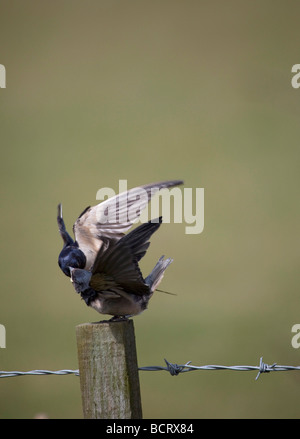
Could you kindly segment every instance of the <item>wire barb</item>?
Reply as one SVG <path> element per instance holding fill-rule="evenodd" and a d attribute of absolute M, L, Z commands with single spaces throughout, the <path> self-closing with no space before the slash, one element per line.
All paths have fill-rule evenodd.
<path fill-rule="evenodd" d="M 183 372 L 186 367 L 192 362 L 190 361 L 188 362 L 184 365 L 173 364 L 169 362 L 165 359 L 164 360 L 167 366 L 166 370 L 173 376 L 177 376 L 179 373 Z"/>
<path fill-rule="evenodd" d="M 273 363 L 271 366 L 263 362 L 263 357 L 261 357 L 260 360 L 259 371 L 255 379 L 256 381 L 260 377 L 261 373 L 268 373 L 272 371 L 274 371 L 275 366 L 276 368 L 277 363 Z"/>

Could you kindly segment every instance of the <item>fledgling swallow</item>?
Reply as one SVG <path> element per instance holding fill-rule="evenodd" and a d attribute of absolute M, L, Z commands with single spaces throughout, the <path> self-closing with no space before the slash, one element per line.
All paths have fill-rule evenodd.
<path fill-rule="evenodd" d="M 126 235 L 125 233 L 139 217 L 142 211 L 155 193 L 160 189 L 176 186 L 184 182 L 180 180 L 171 180 L 147 185 L 135 188 L 117 195 L 93 207 L 86 208 L 76 221 L 73 227 L 75 240 L 72 239 L 66 230 L 62 215 L 62 208 L 59 204 L 57 221 L 64 244 L 58 260 L 59 265 L 64 274 L 70 277 L 76 292 L 80 294 L 85 303 L 101 313 L 112 315 L 113 319 L 140 314 L 147 307 L 149 300 L 161 281 L 165 271 L 173 259 L 161 257 L 150 274 L 144 279 L 137 262 L 145 255 L 150 244 L 149 240 L 151 236 L 160 226 L 162 221 L 161 217 L 139 226 Z M 134 213 L 131 212 L 130 218 L 124 214 L 124 209 L 129 209 L 134 203 Z M 139 198 L 138 194 L 141 188 L 148 196 Z M 105 211 L 105 222 L 101 221 L 101 216 Z"/>

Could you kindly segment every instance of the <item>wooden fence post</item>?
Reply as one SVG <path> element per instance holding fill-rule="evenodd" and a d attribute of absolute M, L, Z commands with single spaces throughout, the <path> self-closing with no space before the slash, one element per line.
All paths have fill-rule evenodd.
<path fill-rule="evenodd" d="M 89 419 L 142 419 L 142 413 L 138 369 L 133 320 L 92 323 L 78 325 L 76 329 L 80 382 L 84 418 Z"/>

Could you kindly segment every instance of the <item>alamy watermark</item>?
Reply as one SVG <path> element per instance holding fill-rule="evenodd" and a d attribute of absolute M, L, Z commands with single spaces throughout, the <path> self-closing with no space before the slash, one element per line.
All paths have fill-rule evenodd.
<path fill-rule="evenodd" d="M 169 223 L 172 221 L 175 223 L 186 223 L 185 234 L 200 234 L 204 228 L 204 188 L 187 188 L 181 189 L 180 187 L 164 188 L 160 190 L 157 186 L 151 189 L 151 199 L 149 203 L 149 196 L 146 190 L 141 187 L 135 188 L 128 191 L 127 186 L 127 180 L 119 180 L 119 195 L 108 203 L 99 203 L 97 210 L 97 219 L 101 224 L 110 223 L 117 223 L 124 224 L 139 221 L 143 223 L 149 221 L 149 216 L 153 221 L 160 216 L 164 217 L 162 222 Z M 112 188 L 105 187 L 98 190 L 96 197 L 97 200 L 105 200 L 109 198 L 115 197 L 116 193 Z M 140 212 L 138 220 L 136 219 Z"/>
<path fill-rule="evenodd" d="M 6 88 L 6 70 L 4 65 L 0 64 L 0 88 Z"/>
<path fill-rule="evenodd" d="M 0 348 L 6 348 L 6 330 L 4 325 L 0 324 Z"/>
<path fill-rule="evenodd" d="M 295 89 L 300 87 L 300 64 L 296 64 L 292 66 L 292 73 L 297 73 L 292 77 L 291 81 L 292 87 L 295 88 Z"/>
<path fill-rule="evenodd" d="M 292 347 L 296 349 L 300 347 L 300 324 L 294 324 L 291 331 L 293 333 L 295 333 L 295 335 L 293 336 L 291 341 Z"/>

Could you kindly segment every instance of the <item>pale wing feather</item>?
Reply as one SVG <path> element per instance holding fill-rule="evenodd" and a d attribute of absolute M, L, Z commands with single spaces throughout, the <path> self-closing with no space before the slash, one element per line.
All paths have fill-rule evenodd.
<path fill-rule="evenodd" d="M 105 237 L 119 239 L 123 236 L 139 217 L 142 211 L 146 206 L 152 197 L 161 189 L 176 186 L 184 182 L 180 180 L 172 180 L 149 184 L 131 189 L 106 200 L 95 206 L 89 208 L 78 218 L 73 227 L 75 238 L 87 259 L 85 268 L 88 269 L 93 265 L 95 258 L 102 245 L 101 238 Z"/>

